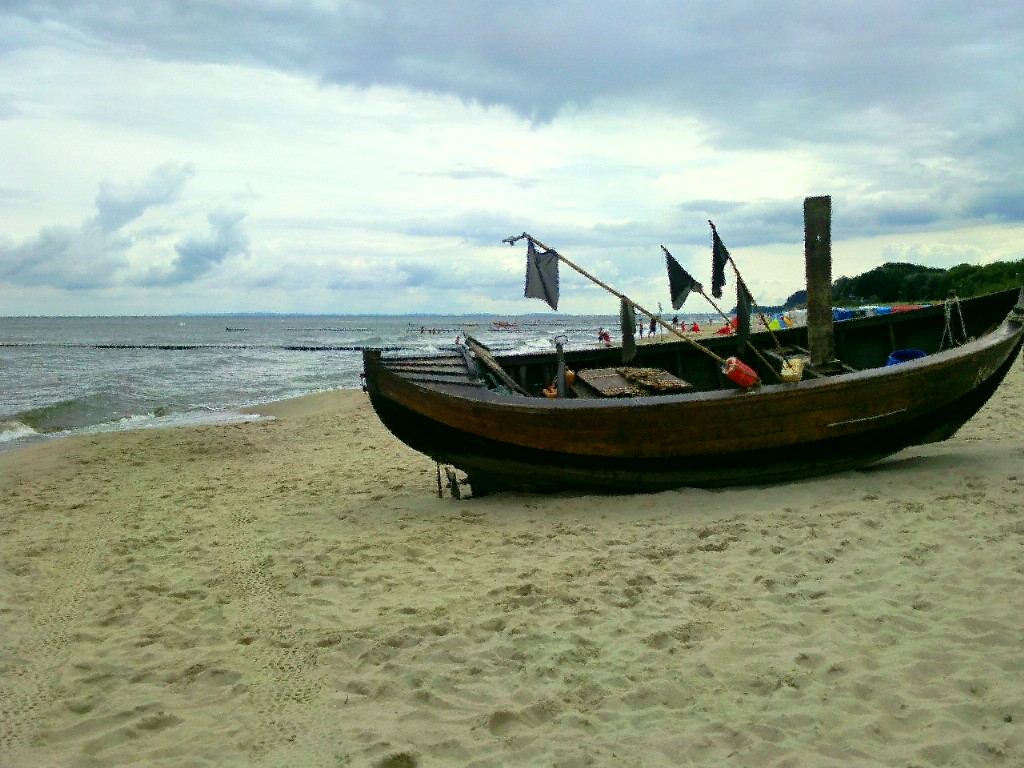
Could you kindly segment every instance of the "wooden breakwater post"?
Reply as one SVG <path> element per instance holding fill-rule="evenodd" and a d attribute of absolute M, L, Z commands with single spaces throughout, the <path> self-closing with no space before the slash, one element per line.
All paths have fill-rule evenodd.
<path fill-rule="evenodd" d="M 831 278 L 831 196 L 807 197 L 804 202 L 806 283 L 807 287 L 807 316 L 808 344 L 811 365 L 821 365 L 834 359 L 834 343 L 832 319 Z"/>

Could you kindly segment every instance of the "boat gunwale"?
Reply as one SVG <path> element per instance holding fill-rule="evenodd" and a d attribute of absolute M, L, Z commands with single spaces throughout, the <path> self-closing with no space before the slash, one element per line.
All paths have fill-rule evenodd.
<path fill-rule="evenodd" d="M 830 391 L 865 384 L 877 379 L 892 380 L 899 378 L 930 376 L 935 368 L 942 368 L 1001 345 L 1024 332 L 1024 320 L 1017 319 L 1012 312 L 994 330 L 965 344 L 892 366 L 885 365 L 819 378 L 787 383 L 763 383 L 752 389 L 720 389 L 670 394 L 648 394 L 619 398 L 556 398 L 534 397 L 502 392 L 483 387 L 468 388 L 452 383 L 418 382 L 388 368 L 388 359 L 381 358 L 378 364 L 381 369 L 412 386 L 456 399 L 525 411 L 542 410 L 613 410 L 653 406 L 664 407 L 748 398 L 786 398 L 821 389 Z M 499 362 L 505 362 L 507 357 L 495 356 Z M 458 392 L 447 389 L 458 386 Z"/>

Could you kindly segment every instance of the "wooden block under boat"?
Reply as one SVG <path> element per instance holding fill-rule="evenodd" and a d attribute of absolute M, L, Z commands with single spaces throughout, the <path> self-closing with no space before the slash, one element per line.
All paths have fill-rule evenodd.
<path fill-rule="evenodd" d="M 603 397 L 626 397 L 685 392 L 694 388 L 691 384 L 661 369 L 620 367 L 616 368 L 592 369 L 580 371 L 576 375 Z"/>

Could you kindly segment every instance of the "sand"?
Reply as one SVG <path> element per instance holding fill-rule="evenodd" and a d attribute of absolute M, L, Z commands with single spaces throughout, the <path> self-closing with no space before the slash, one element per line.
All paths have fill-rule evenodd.
<path fill-rule="evenodd" d="M 436 497 L 434 464 L 389 436 L 359 391 L 319 395 L 266 408 L 277 418 L 230 425 L 140 431 L 65 439 L 0 455 L 0 676 L 0 765 L 7 766 L 849 766 L 1011 766 L 1024 762 L 1024 366 L 1017 362 L 994 400 L 951 441 L 907 451 L 869 470 L 770 487 L 621 496 L 504 494 L 461 502 Z"/>

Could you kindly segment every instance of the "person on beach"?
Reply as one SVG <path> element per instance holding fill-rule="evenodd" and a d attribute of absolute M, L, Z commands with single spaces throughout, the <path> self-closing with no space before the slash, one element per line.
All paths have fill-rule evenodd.
<path fill-rule="evenodd" d="M 649 337 L 653 337 L 656 331 L 657 322 L 655 317 L 653 315 L 650 319 L 649 332 Z"/>
<path fill-rule="evenodd" d="M 609 333 L 602 327 L 600 327 L 598 335 L 598 340 L 603 343 L 607 346 L 611 344 L 611 338 Z"/>
<path fill-rule="evenodd" d="M 695 321 L 694 321 L 691 328 L 692 332 L 696 333 L 700 333 L 700 328 L 697 322 Z"/>

